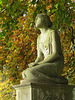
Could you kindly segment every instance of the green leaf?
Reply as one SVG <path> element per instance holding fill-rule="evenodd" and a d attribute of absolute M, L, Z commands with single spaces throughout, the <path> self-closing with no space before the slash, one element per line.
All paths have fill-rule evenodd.
<path fill-rule="evenodd" d="M 11 36 L 12 35 L 15 33 L 11 32 Z"/>
<path fill-rule="evenodd" d="M 39 13 L 41 9 L 40 5 L 39 7 L 38 5 L 37 7 L 33 14 L 34 18 L 36 17 L 37 13 Z"/>
<path fill-rule="evenodd" d="M 3 24 L 2 27 L 3 28 L 7 27 L 7 25 L 5 24 Z"/>
<path fill-rule="evenodd" d="M 70 23 L 70 26 L 73 26 L 73 23 Z"/>
<path fill-rule="evenodd" d="M 71 7 L 75 7 L 75 3 L 71 3 Z"/>
<path fill-rule="evenodd" d="M 67 1 L 70 3 L 73 1 L 69 0 Z"/>
<path fill-rule="evenodd" d="M 55 3 L 55 7 L 58 8 L 58 4 L 59 6 L 58 2 L 56 5 Z"/>
<path fill-rule="evenodd" d="M 2 32 L 2 33 L 3 38 L 6 34 L 5 32 Z"/>
<path fill-rule="evenodd" d="M 30 25 L 31 28 L 32 24 L 32 22 Z"/>
<path fill-rule="evenodd" d="M 2 0 L 0 0 L 0 7 L 2 4 Z"/>
<path fill-rule="evenodd" d="M 0 6 L 0 12 L 2 8 Z"/>
<path fill-rule="evenodd" d="M 21 2 L 21 0 L 18 1 Z"/>
<path fill-rule="evenodd" d="M 7 35 L 6 37 L 6 42 L 10 41 L 9 40 L 9 37 Z"/>
<path fill-rule="evenodd" d="M 37 3 L 36 2 L 36 0 L 33 0 L 32 3 L 33 4 Z"/>
<path fill-rule="evenodd" d="M 8 4 L 8 0 L 2 0 L 2 1 L 6 6 Z"/>

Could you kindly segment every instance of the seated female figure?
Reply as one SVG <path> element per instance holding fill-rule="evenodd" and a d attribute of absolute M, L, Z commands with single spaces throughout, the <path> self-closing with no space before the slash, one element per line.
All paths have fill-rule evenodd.
<path fill-rule="evenodd" d="M 28 67 L 27 69 L 23 71 L 22 75 L 24 80 L 27 80 L 33 82 L 43 82 L 56 83 L 60 83 L 67 84 L 67 80 L 63 77 L 61 76 L 63 68 L 64 68 L 64 60 L 61 49 L 61 45 L 60 41 L 59 36 L 55 31 L 51 29 L 52 23 L 47 15 L 43 14 L 38 14 L 35 20 L 35 23 L 36 27 L 40 29 L 41 33 L 38 37 L 37 40 L 37 57 L 35 61 L 36 62 L 29 63 L 31 64 L 27 64 L 29 65 L 29 69 Z"/>

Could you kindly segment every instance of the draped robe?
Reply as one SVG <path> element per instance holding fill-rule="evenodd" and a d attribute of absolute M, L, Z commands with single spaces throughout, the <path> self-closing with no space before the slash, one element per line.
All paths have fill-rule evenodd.
<path fill-rule="evenodd" d="M 64 66 L 64 59 L 62 54 L 60 41 L 59 36 L 54 30 L 48 30 L 46 36 L 44 40 L 41 38 L 41 35 L 38 36 L 37 41 L 37 57 L 38 57 L 40 52 L 41 56 L 41 61 L 47 59 L 48 56 L 53 54 L 54 50 L 53 49 L 54 44 L 53 43 L 53 38 L 55 39 L 56 44 L 57 54 L 60 56 L 58 57 L 51 62 L 48 62 L 50 61 L 37 65 L 30 68 L 27 68 L 27 69 L 23 71 L 22 75 L 24 80 L 27 80 L 39 82 L 39 81 L 42 82 L 42 81 L 52 83 L 65 83 L 65 81 L 66 81 L 64 77 L 61 76 L 62 71 Z M 52 37 L 52 36 L 54 32 L 55 36 L 56 37 Z"/>

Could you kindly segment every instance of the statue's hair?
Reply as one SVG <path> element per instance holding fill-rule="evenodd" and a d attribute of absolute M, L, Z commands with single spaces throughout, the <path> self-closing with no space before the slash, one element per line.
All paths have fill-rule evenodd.
<path fill-rule="evenodd" d="M 38 17 L 41 17 L 43 20 L 46 26 L 47 25 L 49 27 L 53 26 L 52 25 L 52 21 L 51 23 L 49 16 L 43 13 L 40 13 L 39 15 L 38 13 L 35 19 L 35 21 L 36 21 Z"/>

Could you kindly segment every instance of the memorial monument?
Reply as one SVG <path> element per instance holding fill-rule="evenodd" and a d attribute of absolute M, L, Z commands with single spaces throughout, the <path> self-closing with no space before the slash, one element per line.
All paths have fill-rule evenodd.
<path fill-rule="evenodd" d="M 29 65 L 29 69 L 28 67 L 27 69 L 23 71 L 22 75 L 24 80 L 32 82 L 33 81 L 38 82 L 42 81 L 40 82 L 44 81 L 42 82 L 56 83 L 60 83 L 67 84 L 67 80 L 63 77 L 61 76 L 64 66 L 64 60 L 61 49 L 61 45 L 58 33 L 51 29 L 52 23 L 47 15 L 43 14 L 39 14 L 36 16 L 35 23 L 36 27 L 39 28 L 40 32 L 41 30 L 41 34 L 38 36 L 37 41 L 37 57 L 35 61 L 35 62 L 28 64 Z"/>
<path fill-rule="evenodd" d="M 62 53 L 60 39 L 58 33 L 54 30 L 51 29 L 52 23 L 50 20 L 50 18 L 45 14 L 41 14 L 43 13 L 39 14 L 38 14 L 35 19 L 35 24 L 37 28 L 41 31 L 41 34 L 38 36 L 37 41 L 37 57 L 35 61 L 27 65 L 30 67 L 28 68 L 22 72 L 22 75 L 23 79 L 19 85 L 14 86 L 16 89 L 16 95 L 17 93 L 16 99 L 19 100 L 72 100 L 73 97 L 72 92 L 73 87 L 70 87 L 66 84 L 68 84 L 68 80 L 61 76 L 64 66 L 64 58 Z M 69 97 L 66 96 L 70 95 L 69 96 Z"/>

